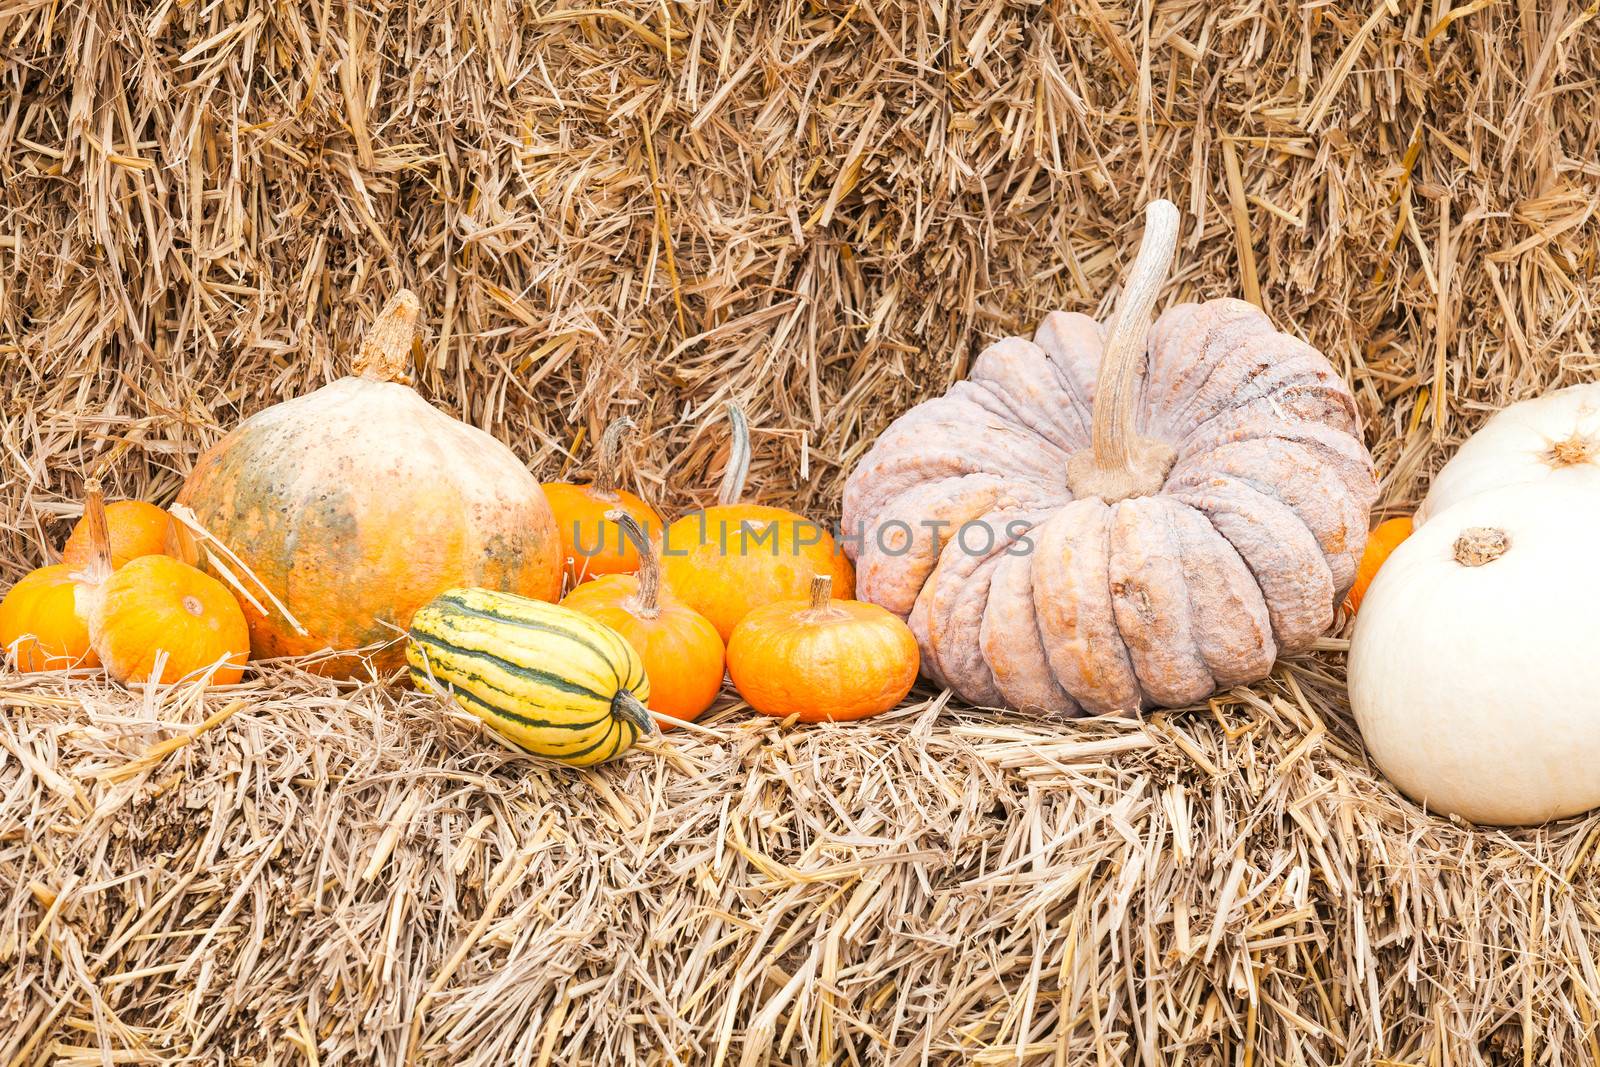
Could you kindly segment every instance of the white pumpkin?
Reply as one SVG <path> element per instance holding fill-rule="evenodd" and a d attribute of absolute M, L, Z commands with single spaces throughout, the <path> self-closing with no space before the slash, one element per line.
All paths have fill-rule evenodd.
<path fill-rule="evenodd" d="M 1351 705 L 1367 746 L 1380 769 L 1411 797 L 1431 809 L 1485 824 L 1527 824 L 1572 815 L 1600 805 L 1600 667 L 1594 618 L 1600 599 L 1600 493 L 1545 480 L 1482 492 L 1436 514 L 1395 549 L 1373 581 L 1357 617 L 1348 660 Z"/>
<path fill-rule="evenodd" d="M 1413 519 L 1419 527 L 1453 505 L 1479 493 L 1510 485 L 1532 483 L 1554 486 L 1578 485 L 1600 491 L 1600 383 L 1586 383 L 1558 390 L 1510 406 L 1497 413 L 1463 445 L 1439 473 Z"/>

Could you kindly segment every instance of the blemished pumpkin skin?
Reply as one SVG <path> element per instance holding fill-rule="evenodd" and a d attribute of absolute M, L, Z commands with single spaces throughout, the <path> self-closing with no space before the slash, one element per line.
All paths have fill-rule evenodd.
<path fill-rule="evenodd" d="M 854 596 L 855 569 L 825 527 L 787 509 L 740 502 L 750 462 L 748 426 L 742 409 L 731 403 L 727 409 L 733 428 L 730 455 L 716 505 L 677 519 L 665 530 L 662 550 L 664 574 L 671 592 L 711 622 L 726 641 L 739 621 L 754 608 L 777 601 L 805 598 L 816 573 L 829 573 L 841 598 Z"/>
<path fill-rule="evenodd" d="M 176 555 L 174 521 L 166 510 L 155 505 L 136 500 L 124 500 L 106 504 L 105 509 L 110 535 L 113 568 L 119 568 L 131 560 L 146 555 Z M 61 562 L 83 566 L 89 559 L 87 524 L 81 518 L 71 532 L 62 549 Z"/>
<path fill-rule="evenodd" d="M 328 650 L 340 653 L 312 662 L 308 668 L 335 677 L 394 670 L 404 662 L 403 633 L 417 609 L 447 589 L 469 585 L 553 602 L 561 588 L 560 544 L 550 507 L 536 480 L 510 450 L 495 438 L 434 408 L 405 383 L 419 307 L 410 291 L 401 291 L 386 306 L 364 339 L 351 376 L 258 413 L 240 424 L 200 459 L 179 496 L 203 527 L 245 562 L 260 583 L 287 606 L 301 630 L 259 594 L 266 612 L 245 604 L 254 658 L 304 656 Z"/>
<path fill-rule="evenodd" d="M 728 646 L 728 671 L 740 695 L 757 711 L 783 719 L 793 715 L 803 722 L 842 721 L 864 718 L 894 708 L 908 694 L 918 674 L 919 656 L 916 639 L 904 622 L 882 607 L 858 601 L 830 599 L 831 576 L 817 575 L 807 599 L 781 602 L 754 609 L 736 626 Z"/>
<path fill-rule="evenodd" d="M 1329 628 L 1361 558 L 1377 486 L 1351 391 L 1319 351 L 1278 331 L 1256 306 L 1230 298 L 1170 307 L 1152 326 L 1149 319 L 1177 242 L 1178 214 L 1169 202 L 1151 204 L 1145 234 L 1109 330 L 1085 315 L 1052 312 L 1031 339 L 1004 339 L 981 352 L 967 381 L 907 412 L 886 429 L 846 482 L 843 503 L 845 546 L 858 562 L 857 595 L 907 619 L 921 646 L 924 672 L 971 704 L 1063 713 L 1132 713 L 1152 706 L 1184 706 L 1224 688 L 1265 678 L 1279 654 L 1304 649 Z"/>
<path fill-rule="evenodd" d="M 210 684 L 225 685 L 239 682 L 249 653 L 249 632 L 244 613 L 231 591 L 216 579 L 194 567 L 162 554 L 135 558 L 116 570 L 100 587 L 89 617 L 96 652 L 110 675 L 122 683 L 175 682 L 217 665 L 209 675 Z"/>
<path fill-rule="evenodd" d="M 606 520 L 606 514 L 617 509 L 631 516 L 652 538 L 659 539 L 663 525 L 660 515 L 638 495 L 616 487 L 616 471 L 621 438 L 636 425 L 625 417 L 610 423 L 602 437 L 595 480 L 591 483 L 549 482 L 542 486 L 555 519 L 564 571 L 564 588 L 571 589 L 585 581 L 611 574 L 632 574 L 640 568 L 640 554 L 633 543 L 622 536 L 617 522 Z"/>
<path fill-rule="evenodd" d="M 1409 515 L 1386 520 L 1378 524 L 1370 533 L 1358 567 L 1355 581 L 1346 596 L 1342 610 L 1351 615 L 1357 613 L 1367 590 L 1381 567 L 1397 546 L 1413 532 L 1413 519 Z"/>
<path fill-rule="evenodd" d="M 659 562 L 654 551 L 640 552 L 641 565 L 637 575 L 610 574 L 579 585 L 560 604 L 589 616 L 617 631 L 636 650 L 652 683 L 647 707 L 672 718 L 693 721 L 706 712 L 720 692 L 725 670 L 725 645 L 714 625 L 661 587 Z M 631 544 L 648 544 L 645 531 L 633 517 L 613 510 L 608 521 L 620 524 Z M 657 722 L 663 731 L 675 728 L 669 721 Z"/>
<path fill-rule="evenodd" d="M 0 602 L 0 659 L 7 648 L 14 648 L 17 668 L 21 672 L 38 672 L 100 665 L 90 642 L 87 616 L 80 595 L 81 578 L 78 565 L 56 564 L 35 570 L 18 581 Z"/>

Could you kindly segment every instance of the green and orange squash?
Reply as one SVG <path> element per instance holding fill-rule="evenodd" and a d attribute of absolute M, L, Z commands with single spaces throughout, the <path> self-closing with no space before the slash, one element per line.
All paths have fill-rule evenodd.
<path fill-rule="evenodd" d="M 178 497 L 208 533 L 227 547 L 253 576 L 235 575 L 258 604 L 245 603 L 255 659 L 333 653 L 312 662 L 311 669 L 342 678 L 370 669 L 380 674 L 400 667 L 405 657 L 401 638 L 416 610 L 447 589 L 472 585 L 553 601 L 560 593 L 559 541 L 551 511 L 537 481 L 510 450 L 493 437 L 434 408 L 406 384 L 419 310 L 417 298 L 403 289 L 385 307 L 363 341 L 352 375 L 249 417 L 202 456 Z M 220 553 L 207 552 L 208 566 L 233 568 Z"/>

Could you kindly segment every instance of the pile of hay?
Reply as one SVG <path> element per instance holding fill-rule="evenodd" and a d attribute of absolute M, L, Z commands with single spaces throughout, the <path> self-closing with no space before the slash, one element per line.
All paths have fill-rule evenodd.
<path fill-rule="evenodd" d="M 1384 4 L 869 2 L 448 2 L 0 0 L 0 586 L 42 562 L 66 534 L 85 472 L 105 465 L 112 493 L 170 501 L 198 452 L 243 415 L 340 374 L 362 322 L 402 283 L 429 308 L 418 379 L 426 396 L 506 440 L 546 478 L 583 469 L 596 429 L 625 412 L 647 431 L 628 478 L 670 513 L 710 496 L 721 459 L 720 400 L 739 397 L 752 413 L 760 497 L 830 516 L 844 475 L 891 417 L 962 376 L 978 349 L 1055 308 L 1104 311 L 1152 196 L 1171 197 L 1188 215 L 1170 298 L 1243 294 L 1326 352 L 1357 389 L 1390 509 L 1408 508 L 1456 441 L 1506 401 L 1596 375 L 1600 245 L 1600 7 L 1575 2 Z M 1600 1061 L 1596 817 L 1528 831 L 1479 831 L 1425 815 L 1375 775 L 1348 720 L 1338 636 L 1261 686 L 1140 724 L 1040 722 L 947 706 L 931 694 L 872 724 L 782 730 L 726 700 L 712 738 L 674 733 L 615 766 L 575 774 L 507 753 L 467 717 L 379 683 L 343 687 L 276 667 L 229 691 L 131 695 L 84 678 L 0 678 L 0 1063 L 1241 1063 L 1574 1064 Z"/>

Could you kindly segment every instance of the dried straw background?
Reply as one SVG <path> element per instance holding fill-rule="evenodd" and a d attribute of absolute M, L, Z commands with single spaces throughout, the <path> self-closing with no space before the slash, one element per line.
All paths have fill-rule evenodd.
<path fill-rule="evenodd" d="M 579 466 L 604 419 L 628 411 L 649 431 L 629 476 L 669 512 L 709 494 L 719 463 L 714 404 L 738 396 L 752 409 L 761 497 L 829 514 L 844 472 L 890 417 L 960 376 L 978 348 L 1055 308 L 1104 309 L 1150 196 L 1167 195 L 1189 216 L 1171 296 L 1245 294 L 1328 353 L 1357 387 L 1391 507 L 1412 504 L 1455 440 L 1508 400 L 1595 375 L 1600 184 L 1600 5 L 1560 0 L 1383 3 L 856 1 L 546 3 L 0 0 L 0 584 L 43 561 L 64 536 L 83 472 L 109 460 L 120 493 L 168 501 L 199 450 L 242 415 L 338 375 L 361 323 L 397 284 L 413 286 L 431 311 L 418 376 L 435 402 L 505 438 L 546 477 Z M 270 671 L 230 693 L 127 695 L 84 680 L 0 678 L 0 1055 L 5 1063 L 1239 1063 L 1574 1064 L 1600 1061 L 1598 819 L 1533 831 L 1481 832 L 1425 816 L 1375 777 L 1346 718 L 1338 638 L 1254 691 L 1142 725 L 1028 723 L 924 701 L 874 725 L 781 731 L 731 706 L 711 721 L 720 739 L 675 735 L 611 769 L 569 775 L 502 752 L 474 726 L 421 696 Z"/>

